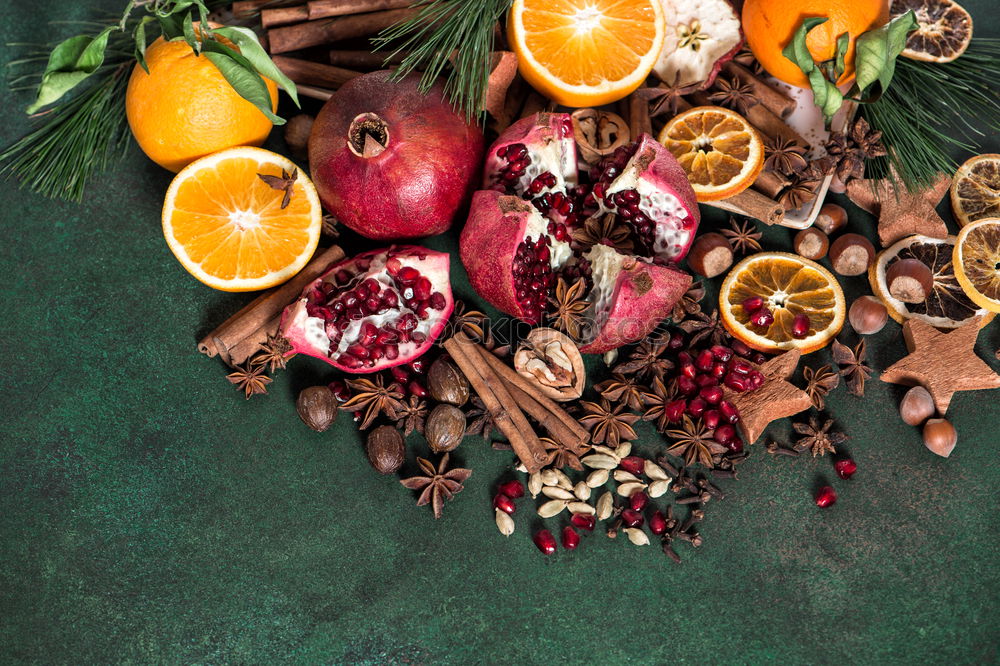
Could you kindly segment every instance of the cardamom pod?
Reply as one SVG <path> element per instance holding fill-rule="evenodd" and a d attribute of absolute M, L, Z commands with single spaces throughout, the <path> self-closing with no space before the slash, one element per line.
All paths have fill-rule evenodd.
<path fill-rule="evenodd" d="M 632 496 L 635 492 L 646 489 L 646 484 L 641 482 L 629 482 L 620 484 L 617 488 L 617 492 L 620 496 L 628 498 Z"/>
<path fill-rule="evenodd" d="M 671 482 L 668 478 L 667 480 L 655 480 L 648 486 L 647 493 L 651 498 L 657 498 L 666 493 L 670 486 Z"/>
<path fill-rule="evenodd" d="M 644 474 L 652 480 L 656 481 L 669 479 L 669 477 L 663 468 L 653 461 L 647 459 L 644 462 Z"/>
<path fill-rule="evenodd" d="M 510 515 L 496 508 L 496 524 L 501 534 L 505 536 L 509 536 L 514 532 L 515 526 L 514 522 Z"/>
<path fill-rule="evenodd" d="M 650 542 L 648 537 L 644 531 L 639 528 L 625 528 L 624 531 L 632 544 L 639 546 L 649 545 Z"/>
<path fill-rule="evenodd" d="M 574 495 L 579 499 L 583 501 L 588 500 L 591 494 L 591 489 L 585 482 L 581 481 L 574 486 Z"/>
<path fill-rule="evenodd" d="M 548 518 L 556 516 L 566 508 L 569 502 L 565 500 L 560 500 L 556 499 L 544 503 L 538 507 L 537 512 L 538 515 L 543 518 Z"/>
<path fill-rule="evenodd" d="M 563 488 L 556 486 L 547 486 L 542 489 L 542 494 L 551 499 L 571 501 L 576 499 L 573 493 Z"/>
<path fill-rule="evenodd" d="M 587 485 L 592 488 L 597 488 L 604 485 L 609 480 L 609 471 L 605 469 L 598 469 L 589 474 L 586 480 Z"/>
<path fill-rule="evenodd" d="M 612 493 L 609 491 L 605 491 L 598 500 L 596 506 L 596 514 L 598 520 L 606 520 L 612 515 L 614 508 L 614 501 Z"/>

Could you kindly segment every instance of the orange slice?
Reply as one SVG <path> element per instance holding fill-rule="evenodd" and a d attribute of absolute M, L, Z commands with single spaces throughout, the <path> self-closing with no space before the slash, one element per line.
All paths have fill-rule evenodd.
<path fill-rule="evenodd" d="M 598 106 L 616 101 L 628 95 L 643 83 L 655 64 L 664 41 L 665 25 L 661 0 L 515 0 L 508 15 L 508 39 L 518 59 L 520 73 L 534 88 L 559 104 L 572 107 Z"/>
<path fill-rule="evenodd" d="M 953 211 L 960 226 L 985 218 L 1000 217 L 1000 154 L 985 154 L 971 158 L 961 165 L 954 176 L 950 192 Z"/>
<path fill-rule="evenodd" d="M 1000 312 L 1000 218 L 986 218 L 971 223 L 963 227 L 957 237 L 953 252 L 953 267 L 957 281 L 967 295 L 974 303 L 991 312 Z"/>
<path fill-rule="evenodd" d="M 815 351 L 827 345 L 841 329 L 845 320 L 846 306 L 843 291 L 834 276 L 818 263 L 793 254 L 778 252 L 766 252 L 749 256 L 736 265 L 725 278 L 720 290 L 720 312 L 724 326 L 735 337 L 754 349 L 771 353 L 798 348 L 803 354 Z M 744 310 L 742 303 L 753 295 L 761 297 L 774 316 L 774 323 L 764 331 L 750 323 L 749 313 Z M 807 335 L 799 340 L 791 333 L 794 317 L 800 314 L 808 315 L 810 326 Z"/>
<path fill-rule="evenodd" d="M 244 291 L 264 289 L 285 282 L 305 266 L 318 245 L 322 222 L 321 204 L 312 181 L 285 157 L 263 149 L 243 146 L 222 151 L 195 161 L 180 171 L 169 186 L 162 212 L 163 231 L 170 249 L 188 272 L 208 286 L 225 291 Z M 289 175 L 298 171 L 287 207 L 281 208 L 285 192 L 267 185 L 258 174 L 282 178 L 283 171 Z"/>
<path fill-rule="evenodd" d="M 705 106 L 693 108 L 675 117 L 666 124 L 658 139 L 678 160 L 686 172 L 699 202 L 716 201 L 733 196 L 747 189 L 755 180 L 763 167 L 765 155 L 764 145 L 759 134 L 744 117 L 733 111 L 721 107 Z"/>

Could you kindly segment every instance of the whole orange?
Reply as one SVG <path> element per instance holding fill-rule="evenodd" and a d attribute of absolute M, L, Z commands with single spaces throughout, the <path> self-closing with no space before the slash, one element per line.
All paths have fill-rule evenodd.
<path fill-rule="evenodd" d="M 795 63 L 784 56 L 782 51 L 790 42 L 804 19 L 812 17 L 829 17 L 828 21 L 812 29 L 807 36 L 807 47 L 817 63 L 835 58 L 837 38 L 847 32 L 850 39 L 845 61 L 846 69 L 837 84 L 845 83 L 854 77 L 855 41 L 861 34 L 884 25 L 889 19 L 889 0 L 746 0 L 742 13 L 742 25 L 749 47 L 758 61 L 772 76 L 792 85 L 809 88 L 808 78 Z"/>
<path fill-rule="evenodd" d="M 273 126 L 272 122 L 257 108 L 238 94 L 205 55 L 197 56 L 185 41 L 168 42 L 159 37 L 147 48 L 146 57 L 149 73 L 137 64 L 132 72 L 126 95 L 126 111 L 129 124 L 136 141 L 149 158 L 164 168 L 177 172 L 196 159 L 234 146 L 245 145 L 259 146 L 266 140 Z M 277 86 L 273 81 L 265 79 L 272 101 L 272 111 L 277 109 Z"/>

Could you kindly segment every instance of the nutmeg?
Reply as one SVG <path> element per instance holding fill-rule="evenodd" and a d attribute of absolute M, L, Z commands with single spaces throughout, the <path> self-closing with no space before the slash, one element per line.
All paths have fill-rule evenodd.
<path fill-rule="evenodd" d="M 878 299 L 872 296 L 865 295 L 856 299 L 849 308 L 848 318 L 851 325 L 857 333 L 864 335 L 874 334 L 883 329 L 888 319 L 888 311 L 884 304 Z"/>
<path fill-rule="evenodd" d="M 384 425 L 376 428 L 369 433 L 366 443 L 366 453 L 370 463 L 376 471 L 382 474 L 393 474 L 402 466 L 405 455 L 405 444 L 402 434 L 392 426 Z"/>
<path fill-rule="evenodd" d="M 436 453 L 442 453 L 454 450 L 461 442 L 465 434 L 467 422 L 464 412 L 451 404 L 443 403 L 437 405 L 430 413 L 425 421 L 424 434 L 431 449 Z"/>
<path fill-rule="evenodd" d="M 846 226 L 848 219 L 847 212 L 843 207 L 836 204 L 829 203 L 822 206 L 814 222 L 814 226 L 829 236 L 834 234 L 842 229 Z"/>
<path fill-rule="evenodd" d="M 949 457 L 957 442 L 957 433 L 953 425 L 945 419 L 935 418 L 927 421 L 923 429 L 923 437 L 925 446 L 932 452 L 943 457 Z"/>
<path fill-rule="evenodd" d="M 904 396 L 899 405 L 899 412 L 902 419 L 907 425 L 918 426 L 934 415 L 936 408 L 933 398 L 927 389 L 922 386 L 913 386 Z"/>
<path fill-rule="evenodd" d="M 889 294 L 898 300 L 907 303 L 920 303 L 926 301 L 933 288 L 933 275 L 930 268 L 922 262 L 913 258 L 907 258 L 893 262 L 886 271 L 886 278 Z"/>
<path fill-rule="evenodd" d="M 470 398 L 470 386 L 466 377 L 451 360 L 441 356 L 431 364 L 427 376 L 427 388 L 434 401 L 461 406 Z"/>
<path fill-rule="evenodd" d="M 307 154 L 307 148 L 309 139 L 314 121 L 312 116 L 305 114 L 299 114 L 289 119 L 285 127 L 285 140 L 289 148 L 293 154 L 299 157 L 305 157 Z"/>
<path fill-rule="evenodd" d="M 693 272 L 708 278 L 716 277 L 733 265 L 734 255 L 730 243 L 722 234 L 710 232 L 701 235 L 696 239 L 687 257 L 688 265 Z"/>
<path fill-rule="evenodd" d="M 848 276 L 860 275 L 866 272 L 873 261 L 875 256 L 875 250 L 873 244 L 861 234 L 847 233 L 837 238 L 830 247 L 829 254 L 830 261 L 834 271 L 841 275 Z"/>
<path fill-rule="evenodd" d="M 819 260 L 826 256 L 830 244 L 828 236 L 822 231 L 814 227 L 809 227 L 798 232 L 795 236 L 793 242 L 794 251 L 801 256 L 813 260 Z"/>
<path fill-rule="evenodd" d="M 302 390 L 299 394 L 296 403 L 296 410 L 301 420 L 310 428 L 318 432 L 325 432 L 335 421 L 338 410 L 338 403 L 332 391 L 326 386 L 313 386 Z"/>

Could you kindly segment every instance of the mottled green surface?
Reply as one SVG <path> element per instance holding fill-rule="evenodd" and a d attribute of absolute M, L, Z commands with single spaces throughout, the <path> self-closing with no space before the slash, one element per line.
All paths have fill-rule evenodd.
<path fill-rule="evenodd" d="M 204 288 L 179 267 L 160 236 L 159 206 L 170 177 L 133 149 L 124 163 L 91 188 L 83 206 L 52 202 L 3 186 L 0 218 L 3 316 L 0 330 L 8 348 L 0 382 L 0 662 L 7 663 L 489 663 L 638 662 L 667 663 L 984 663 L 997 661 L 998 529 L 996 490 L 1000 477 L 997 449 L 998 393 L 959 393 L 948 414 L 960 430 L 959 446 L 949 461 L 932 456 L 894 411 L 902 390 L 873 381 L 863 401 L 839 390 L 829 402 L 861 470 L 851 482 L 833 480 L 841 500 L 824 512 L 810 501 L 816 483 L 833 479 L 830 459 L 773 459 L 756 451 L 722 501 L 709 504 L 701 552 L 678 546 L 685 563 L 676 567 L 657 550 L 588 535 L 577 553 L 545 559 L 530 545 L 530 504 L 521 501 L 515 536 L 504 540 L 493 525 L 490 489 L 511 459 L 470 439 L 456 456 L 475 471 L 465 490 L 437 522 L 396 481 L 372 473 L 348 418 L 322 436 L 305 429 L 294 415 L 296 391 L 328 373 L 303 359 L 277 378 L 268 397 L 247 402 L 225 383 L 223 366 L 196 353 L 195 340 L 248 299 Z M 85 17 L 90 6 L 117 7 L 118 2 L 72 2 L 4 2 L 0 42 L 38 40 L 43 34 L 39 17 Z M 873 338 L 879 370 L 904 352 L 898 325 Z M 0 132 L 4 145 L 28 127 L 19 111 L 29 100 L 4 94 L 7 121 Z M 982 34 L 997 34 L 993 2 L 968 2 Z M 1000 328 L 994 323 L 980 335 L 979 353 L 995 367 Z M 779 228 L 767 234 L 770 244 L 787 249 L 791 234 Z M 638 448 L 650 454 L 662 448 L 648 428 Z M 455 248 L 452 238 L 429 241 L 433 247 Z M 455 268 L 460 294 L 469 294 L 459 266 Z M 867 228 L 871 218 L 856 214 L 854 228 Z M 864 281 L 852 280 L 847 289 L 860 294 Z M 983 148 L 1000 150 L 995 136 Z M 773 432 L 787 437 L 787 422 Z"/>

